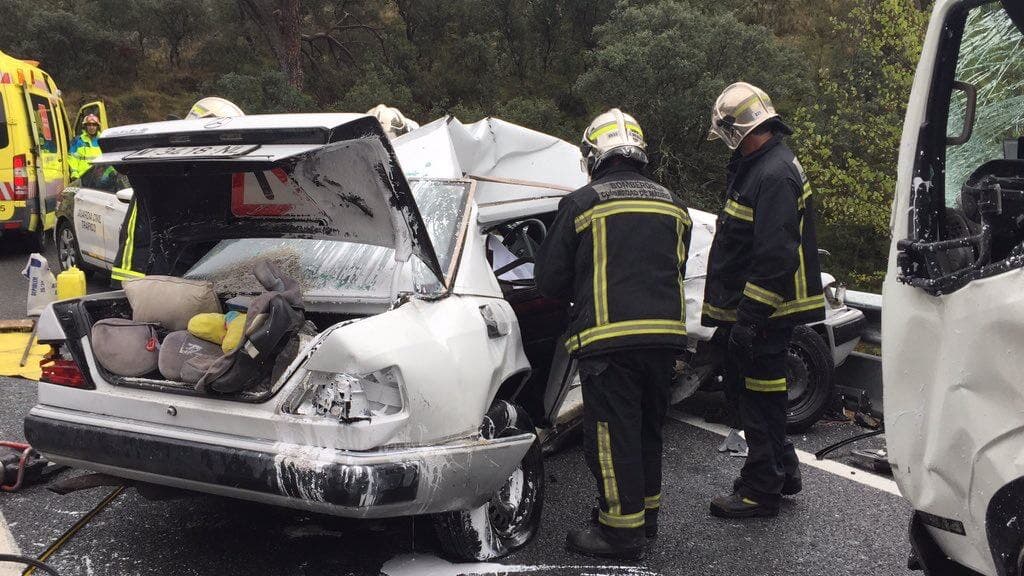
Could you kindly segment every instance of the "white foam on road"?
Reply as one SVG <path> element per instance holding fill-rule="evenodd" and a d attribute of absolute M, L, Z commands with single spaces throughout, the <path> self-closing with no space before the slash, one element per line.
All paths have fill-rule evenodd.
<path fill-rule="evenodd" d="M 800 450 L 796 450 L 800 462 L 807 466 L 833 474 L 847 479 L 897 496 L 901 496 L 898 487 L 893 480 L 832 460 L 819 460 L 811 453 Z M 672 419 L 722 436 L 728 436 L 731 429 L 726 425 L 709 423 L 698 417 L 673 410 L 667 416 Z"/>
<path fill-rule="evenodd" d="M 0 554 L 9 554 L 20 555 L 20 550 L 15 540 L 8 527 L 7 522 L 1 510 L 0 513 Z M 12 563 L 0 563 L 0 576 L 20 576 L 25 566 Z"/>
<path fill-rule="evenodd" d="M 597 566 L 575 565 L 506 565 L 495 563 L 454 563 L 430 554 L 403 554 L 389 560 L 380 568 L 381 575 L 392 576 L 452 576 L 475 575 L 502 575 L 537 572 L 555 572 L 564 571 L 602 576 L 660 576 L 659 573 L 640 566 Z"/>

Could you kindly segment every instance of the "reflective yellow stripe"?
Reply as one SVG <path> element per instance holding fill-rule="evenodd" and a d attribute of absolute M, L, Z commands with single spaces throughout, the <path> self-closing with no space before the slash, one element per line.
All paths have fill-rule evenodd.
<path fill-rule="evenodd" d="M 140 278 L 145 276 L 145 274 L 117 267 L 111 269 L 111 280 L 124 280 L 132 278 Z"/>
<path fill-rule="evenodd" d="M 807 282 L 805 264 L 805 260 L 803 248 L 803 238 L 804 218 L 801 217 L 799 226 L 800 236 L 800 244 L 798 248 L 799 262 L 799 267 L 796 273 L 795 282 L 795 286 L 796 298 L 799 300 L 807 297 Z"/>
<path fill-rule="evenodd" d="M 56 212 L 47 212 L 44 216 L 44 230 L 52 229 L 55 225 L 56 217 Z"/>
<path fill-rule="evenodd" d="M 740 103 L 740 104 L 734 111 L 732 115 L 734 118 L 739 119 L 739 116 L 745 112 L 749 109 L 756 103 L 760 101 L 759 95 L 755 94 Z"/>
<path fill-rule="evenodd" d="M 734 309 L 725 309 L 714 306 L 705 302 L 702 309 L 703 314 L 720 321 L 733 322 L 737 321 L 737 311 Z"/>
<path fill-rule="evenodd" d="M 760 287 L 748 281 L 744 288 L 743 294 L 757 301 L 775 308 L 781 305 L 785 299 L 782 296 L 776 293 Z"/>
<path fill-rule="evenodd" d="M 738 203 L 730 199 L 726 201 L 725 213 L 738 219 L 750 222 L 754 222 L 754 213 L 753 209 Z"/>
<path fill-rule="evenodd" d="M 565 346 L 571 352 L 600 340 L 635 335 L 686 335 L 686 325 L 684 321 L 676 320 L 635 320 L 611 323 L 603 326 L 596 326 L 582 331 L 566 341 Z"/>
<path fill-rule="evenodd" d="M 610 444 L 610 439 L 607 422 L 597 421 L 597 437 L 599 466 L 602 477 L 604 497 L 610 515 L 618 516 L 620 512 L 620 505 Z"/>
<path fill-rule="evenodd" d="M 607 276 L 606 224 L 604 218 L 595 219 L 593 226 L 593 288 L 595 312 L 595 322 L 598 327 L 608 324 Z"/>
<path fill-rule="evenodd" d="M 645 509 L 656 509 L 660 508 L 661 496 L 660 493 L 652 496 L 645 497 L 644 502 Z"/>
<path fill-rule="evenodd" d="M 30 217 L 28 229 L 30 231 L 35 231 L 39 225 L 40 220 L 38 214 L 31 214 Z"/>
<path fill-rule="evenodd" d="M 19 201 L 13 201 L 13 204 L 15 208 L 25 208 L 27 204 L 25 200 L 21 200 Z"/>
<path fill-rule="evenodd" d="M 677 243 L 677 254 L 678 268 L 677 273 L 679 288 L 680 303 L 681 311 L 680 320 L 685 323 L 686 317 L 686 304 L 684 282 L 685 266 L 687 251 L 685 243 L 685 224 L 682 219 L 676 219 Z"/>
<path fill-rule="evenodd" d="M 131 271 L 131 265 L 134 248 L 134 242 L 135 228 L 137 217 L 137 204 L 133 204 L 132 208 L 132 212 L 129 219 L 127 232 L 121 265 L 124 270 Z"/>
<path fill-rule="evenodd" d="M 800 210 L 804 210 L 806 206 L 806 200 L 810 198 L 812 194 L 811 186 L 809 182 L 805 182 L 803 186 L 803 193 L 798 200 L 798 207 Z"/>
<path fill-rule="evenodd" d="M 604 525 L 613 528 L 639 528 L 645 525 L 644 511 L 624 515 L 608 513 L 601 511 L 599 515 L 599 522 Z"/>
<path fill-rule="evenodd" d="M 627 213 L 650 213 L 667 215 L 677 218 L 687 225 L 691 225 L 691 221 L 685 209 L 669 203 L 660 201 L 636 200 L 619 200 L 603 203 L 586 211 L 574 219 L 575 231 L 579 233 L 587 229 L 595 220 L 613 215 Z"/>
<path fill-rule="evenodd" d="M 774 318 L 812 310 L 818 308 L 824 308 L 825 304 L 823 295 L 815 295 L 801 299 L 797 299 L 785 302 L 778 307 L 771 317 Z"/>
<path fill-rule="evenodd" d="M 613 121 L 600 126 L 595 129 L 588 135 L 588 139 L 593 143 L 596 143 L 596 139 L 600 136 L 618 129 L 618 121 Z M 627 122 L 625 124 L 626 129 L 635 133 L 642 137 L 643 137 L 643 132 L 638 124 Z"/>
<path fill-rule="evenodd" d="M 749 390 L 759 392 L 785 392 L 787 389 L 786 380 L 783 376 L 783 378 L 767 380 L 745 377 L 745 387 Z"/>

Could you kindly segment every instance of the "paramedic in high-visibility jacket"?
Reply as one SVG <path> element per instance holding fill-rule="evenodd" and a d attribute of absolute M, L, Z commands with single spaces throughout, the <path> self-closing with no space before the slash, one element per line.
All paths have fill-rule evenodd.
<path fill-rule="evenodd" d="M 535 263 L 536 286 L 546 296 L 571 301 L 569 333 L 565 345 L 578 362 L 584 405 L 584 455 L 598 487 L 599 499 L 586 527 L 568 533 L 567 544 L 571 550 L 588 555 L 632 560 L 641 557 L 646 539 L 656 535 L 662 476 L 662 428 L 668 405 L 675 356 L 686 347 L 684 272 L 692 225 L 686 205 L 674 193 L 643 175 L 647 160 L 642 129 L 633 118 L 616 108 L 598 116 L 584 133 L 582 145 L 592 182 L 564 197 Z"/>
<path fill-rule="evenodd" d="M 726 205 L 719 219 L 709 256 L 702 319 L 704 325 L 718 327 L 715 340 L 727 347 L 727 385 L 748 445 L 748 456 L 731 493 L 712 500 L 709 511 L 716 516 L 734 518 L 777 515 L 782 495 L 795 495 L 802 487 L 796 452 L 785 434 L 788 401 L 785 365 L 789 340 L 796 325 L 824 319 L 824 304 L 815 234 L 815 215 L 811 187 L 800 164 L 783 139 L 793 131 L 781 121 L 765 91 L 743 82 L 728 86 L 714 104 L 709 139 L 720 139 L 734 152 L 728 167 Z"/>
<path fill-rule="evenodd" d="M 83 121 L 83 132 L 73 140 L 69 149 L 68 161 L 71 179 L 77 179 L 89 169 L 93 161 L 100 156 L 101 152 L 98 142 L 98 135 L 100 128 L 99 118 L 93 114 L 87 114 Z"/>

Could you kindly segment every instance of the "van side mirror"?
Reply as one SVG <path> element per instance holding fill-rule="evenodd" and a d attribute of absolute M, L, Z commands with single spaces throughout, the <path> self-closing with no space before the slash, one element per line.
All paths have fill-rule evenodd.
<path fill-rule="evenodd" d="M 950 109 L 954 109 L 955 93 L 958 91 L 962 93 L 964 98 L 963 117 L 963 123 L 960 129 L 960 134 L 953 136 L 947 133 L 946 140 L 946 146 L 953 146 L 961 145 L 970 140 L 973 130 L 976 117 L 977 89 L 974 85 L 956 80 L 953 84 L 954 93 L 951 97 L 951 104 Z M 947 131 L 954 127 L 948 125 Z"/>
<path fill-rule="evenodd" d="M 130 203 L 133 197 L 133 188 L 126 188 L 116 192 L 116 196 L 119 201 L 126 203 Z"/>

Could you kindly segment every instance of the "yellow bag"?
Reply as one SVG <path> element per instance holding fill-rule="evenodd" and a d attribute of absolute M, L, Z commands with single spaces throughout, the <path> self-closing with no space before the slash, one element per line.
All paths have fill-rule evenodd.
<path fill-rule="evenodd" d="M 240 313 L 228 322 L 226 334 L 221 344 L 223 352 L 227 354 L 231 352 L 237 348 L 244 338 L 244 334 L 246 319 L 246 314 Z"/>
<path fill-rule="evenodd" d="M 227 331 L 225 324 L 225 315 L 217 313 L 201 313 L 193 316 L 189 321 L 187 328 L 188 332 L 194 336 L 203 340 L 216 344 L 221 345 L 225 338 Z"/>

